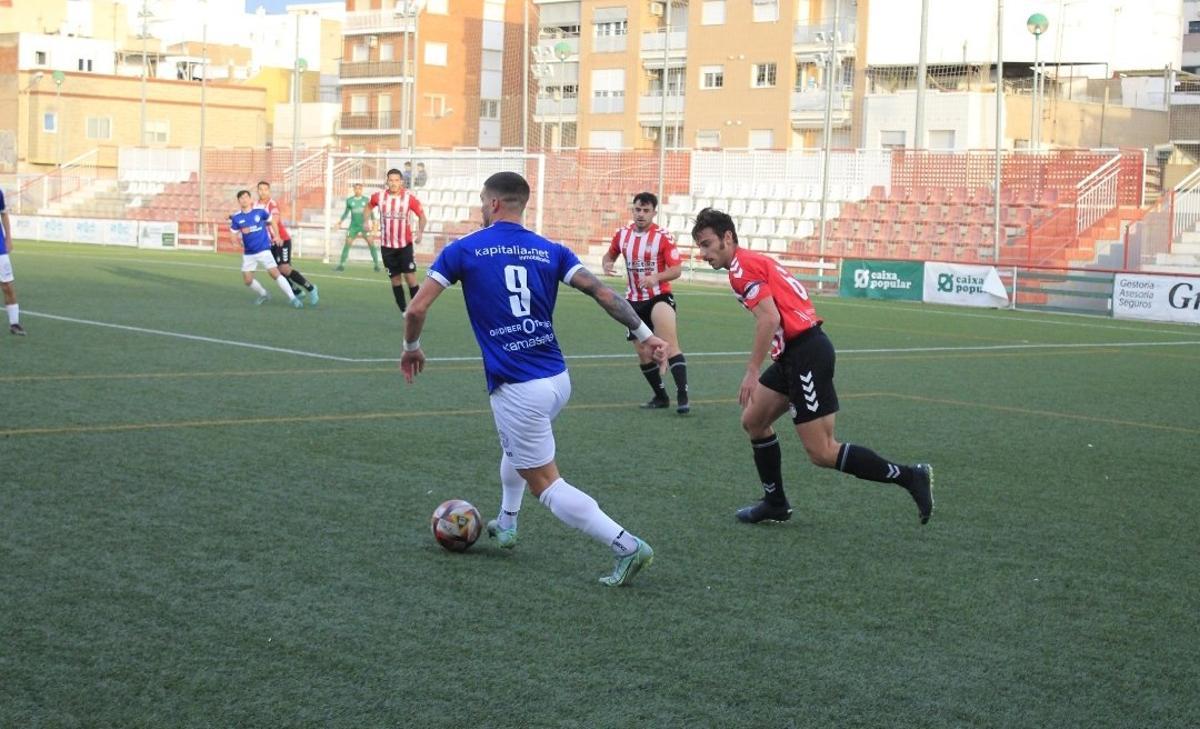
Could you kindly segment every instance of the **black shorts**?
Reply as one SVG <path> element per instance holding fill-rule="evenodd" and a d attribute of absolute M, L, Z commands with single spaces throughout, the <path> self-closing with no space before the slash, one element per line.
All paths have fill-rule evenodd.
<path fill-rule="evenodd" d="M 761 385 L 787 396 L 791 404 L 790 411 L 794 424 L 805 423 L 838 412 L 839 406 L 833 382 L 836 356 L 832 343 L 818 325 L 787 343 L 781 356 L 763 372 L 759 379 Z"/>
<path fill-rule="evenodd" d="M 632 307 L 642 321 L 653 331 L 654 327 L 652 319 L 652 311 L 658 303 L 664 302 L 670 306 L 673 310 L 678 310 L 672 294 L 661 294 L 648 300 L 635 302 L 629 302 Z M 627 340 L 632 341 L 636 339 L 632 332 L 627 330 Z"/>
<path fill-rule="evenodd" d="M 404 273 L 414 273 L 416 269 L 412 244 L 399 248 L 382 247 L 382 261 L 389 276 L 395 276 Z"/>
<path fill-rule="evenodd" d="M 279 245 L 272 244 L 270 248 L 273 257 L 277 264 L 281 265 L 286 264 L 290 265 L 291 257 L 291 247 L 292 243 L 290 239 L 282 241 Z"/>

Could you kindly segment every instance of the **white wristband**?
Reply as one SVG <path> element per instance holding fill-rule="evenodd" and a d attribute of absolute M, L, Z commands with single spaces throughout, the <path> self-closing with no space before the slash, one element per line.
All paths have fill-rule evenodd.
<path fill-rule="evenodd" d="M 643 322 L 639 327 L 630 332 L 636 337 L 639 342 L 643 342 L 654 334 L 649 327 Z"/>
<path fill-rule="evenodd" d="M 405 341 L 403 344 L 403 348 L 405 352 L 413 352 L 419 350 L 421 346 L 419 338 L 411 342 Z"/>

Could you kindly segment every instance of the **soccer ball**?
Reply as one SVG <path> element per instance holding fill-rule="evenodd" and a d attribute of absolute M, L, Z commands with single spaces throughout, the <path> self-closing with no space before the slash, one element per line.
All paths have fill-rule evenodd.
<path fill-rule="evenodd" d="M 437 542 L 444 548 L 453 552 L 462 552 L 469 548 L 480 537 L 482 526 L 482 519 L 477 509 L 466 500 L 453 499 L 444 502 L 437 507 L 431 516 L 431 531 Z"/>

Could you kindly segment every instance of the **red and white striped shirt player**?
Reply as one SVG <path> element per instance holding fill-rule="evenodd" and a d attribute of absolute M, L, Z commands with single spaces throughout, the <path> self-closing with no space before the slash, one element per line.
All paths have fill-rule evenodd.
<path fill-rule="evenodd" d="M 419 200 L 406 189 L 395 191 L 389 189 L 373 193 L 367 205 L 368 214 L 375 209 L 379 209 L 380 237 L 380 246 L 384 248 L 401 248 L 412 245 L 414 241 L 414 233 L 411 216 L 416 215 L 420 221 L 424 220 L 423 208 Z M 417 235 L 422 231 L 418 226 Z"/>
<path fill-rule="evenodd" d="M 668 269 L 681 263 L 681 257 L 670 235 L 652 222 L 644 232 L 639 232 L 634 222 L 614 232 L 607 256 L 614 261 L 618 255 L 623 256 L 626 262 L 626 274 L 627 282 L 626 299 L 632 302 L 647 301 L 658 296 L 672 293 L 670 283 L 652 278 L 647 285 L 646 277 L 652 274 L 656 277 Z"/>

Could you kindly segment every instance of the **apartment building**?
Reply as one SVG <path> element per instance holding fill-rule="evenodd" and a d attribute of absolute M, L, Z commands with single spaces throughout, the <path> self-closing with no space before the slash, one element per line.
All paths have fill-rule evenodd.
<path fill-rule="evenodd" d="M 419 4 L 410 0 L 347 0 L 339 78 L 343 107 L 337 135 L 341 146 L 354 150 L 398 149 L 408 147 L 475 147 L 487 149 L 522 146 L 523 95 L 524 5 L 516 0 L 452 0 L 427 0 Z"/>
<path fill-rule="evenodd" d="M 827 86 L 832 83 L 836 92 L 832 122 L 837 143 L 851 138 L 858 3 L 853 0 L 701 0 L 692 3 L 667 0 L 535 0 L 538 10 L 538 42 L 534 52 L 538 90 L 535 117 L 541 145 L 614 149 L 668 147 L 777 149 L 820 145 Z M 834 23 L 834 2 L 841 17 Z"/>

